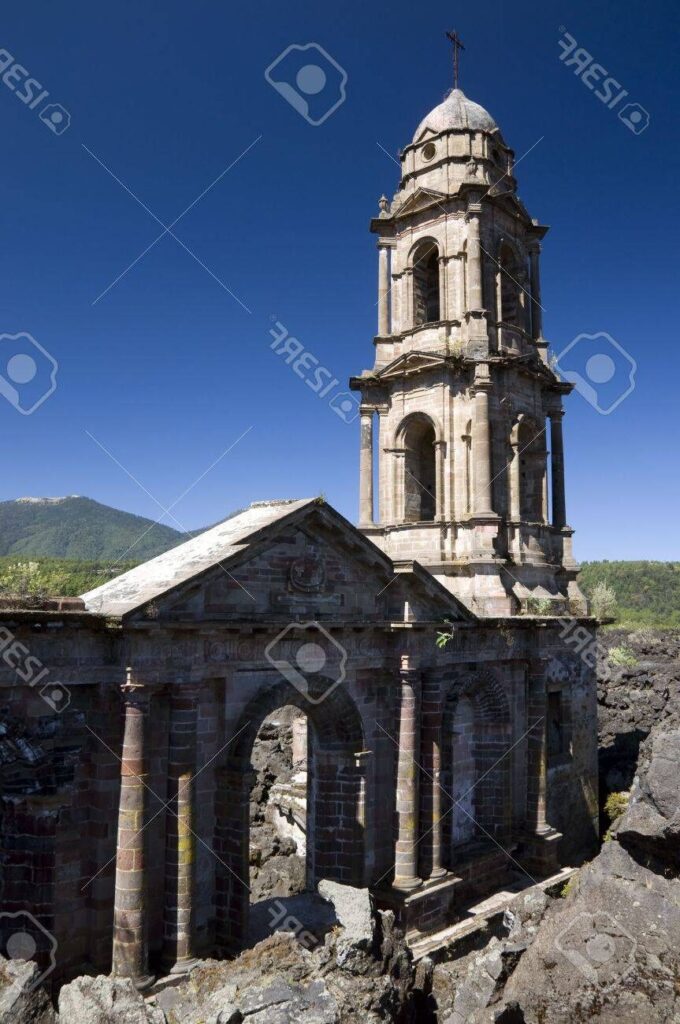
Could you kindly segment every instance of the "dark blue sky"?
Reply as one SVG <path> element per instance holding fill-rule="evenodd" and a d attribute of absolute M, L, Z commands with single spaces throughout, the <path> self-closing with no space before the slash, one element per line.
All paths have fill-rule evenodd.
<path fill-rule="evenodd" d="M 611 414 L 603 417 L 576 393 L 568 400 L 565 426 L 569 520 L 575 528 L 579 558 L 680 558 L 676 519 L 680 501 L 676 433 L 678 373 L 677 282 L 678 250 L 678 8 L 672 3 L 488 3 L 476 8 L 433 2 L 416 10 L 411 3 L 225 3 L 128 1 L 105 5 L 80 2 L 8 7 L 3 15 L 1 44 L 50 95 L 32 110 L 0 80 L 0 121 L 5 142 L 2 170 L 1 333 L 29 332 L 59 363 L 56 392 L 28 417 L 0 397 L 0 423 L 7 455 L 1 496 L 80 494 L 155 518 L 172 503 L 246 431 L 246 435 L 172 509 L 186 529 L 208 524 L 254 499 L 322 493 L 343 513 L 356 520 L 358 427 L 343 421 L 270 350 L 272 318 L 282 323 L 340 382 L 372 364 L 378 254 L 367 227 L 381 193 L 393 194 L 399 170 L 387 155 L 409 142 L 417 124 L 450 86 L 450 56 L 442 33 L 454 24 L 465 40 L 461 84 L 468 95 L 489 109 L 518 157 L 533 147 L 517 168 L 520 195 L 532 215 L 550 226 L 542 264 L 545 333 L 558 352 L 580 333 L 608 332 L 638 363 L 635 391 Z M 347 73 L 346 101 L 318 127 L 312 126 L 265 80 L 264 70 L 292 43 L 321 45 Z M 650 113 L 650 126 L 637 136 L 559 60 L 561 25 Z M 184 210 L 248 148 L 252 147 L 172 229 L 191 254 L 167 233 L 97 303 L 93 302 L 164 230 Z M 69 128 L 58 136 L 39 118 L 59 103 L 72 115 Z"/>

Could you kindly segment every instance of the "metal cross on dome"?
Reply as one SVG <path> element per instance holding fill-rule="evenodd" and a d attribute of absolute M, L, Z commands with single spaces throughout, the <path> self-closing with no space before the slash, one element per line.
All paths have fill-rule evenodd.
<path fill-rule="evenodd" d="M 454 84 L 454 88 L 458 89 L 459 65 L 459 57 L 460 51 L 465 49 L 459 36 L 455 30 L 451 31 L 447 31 L 446 34 L 447 39 L 452 43 L 453 51 Z"/>

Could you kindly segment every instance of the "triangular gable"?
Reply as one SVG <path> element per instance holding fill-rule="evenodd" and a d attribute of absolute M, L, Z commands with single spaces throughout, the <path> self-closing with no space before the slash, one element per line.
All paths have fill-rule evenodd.
<path fill-rule="evenodd" d="M 418 351 L 411 351 L 396 358 L 380 370 L 376 371 L 375 376 L 380 380 L 388 380 L 392 378 L 399 378 L 428 369 L 441 367 L 446 361 L 444 357 Z"/>
<path fill-rule="evenodd" d="M 122 616 L 151 601 L 218 564 L 227 562 L 265 530 L 296 515 L 305 508 L 313 505 L 317 499 L 300 499 L 274 502 L 255 502 L 248 508 L 198 535 L 185 543 L 171 549 L 81 596 L 88 610 L 96 613 L 113 616 Z"/>
<path fill-rule="evenodd" d="M 403 216 L 410 215 L 429 208 L 436 205 L 440 206 L 443 202 L 449 198 L 445 193 L 435 190 L 418 187 L 397 209 L 392 211 L 394 215 L 397 219 Z"/>

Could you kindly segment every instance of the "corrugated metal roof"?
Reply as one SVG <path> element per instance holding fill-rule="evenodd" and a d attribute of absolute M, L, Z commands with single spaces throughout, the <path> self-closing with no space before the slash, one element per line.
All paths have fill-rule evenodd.
<path fill-rule="evenodd" d="M 88 611 L 111 616 L 122 616 L 241 551 L 246 547 L 255 533 L 317 500 L 308 498 L 252 503 L 248 508 L 186 542 L 138 566 L 103 585 L 81 595 Z"/>

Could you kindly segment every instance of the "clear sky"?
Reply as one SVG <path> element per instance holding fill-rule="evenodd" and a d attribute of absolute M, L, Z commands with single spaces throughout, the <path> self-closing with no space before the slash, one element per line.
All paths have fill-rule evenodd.
<path fill-rule="evenodd" d="M 210 0 L 122 0 L 108 4 L 75 1 L 8 6 L 2 18 L 0 111 L 5 153 L 0 172 L 2 221 L 0 333 L 29 333 L 58 363 L 55 392 L 28 416 L 0 396 L 0 421 L 6 457 L 0 497 L 78 494 L 193 530 L 257 499 L 323 494 L 353 521 L 357 510 L 358 423 L 346 423 L 272 352 L 270 330 L 278 321 L 336 378 L 340 404 L 345 379 L 372 364 L 376 316 L 377 253 L 367 225 L 382 192 L 393 194 L 399 171 L 389 156 L 410 141 L 417 124 L 452 84 L 445 29 L 455 27 L 464 39 L 461 87 L 492 113 L 518 158 L 519 193 L 532 215 L 550 226 L 542 263 L 545 334 L 558 352 L 580 333 L 606 332 L 637 361 L 636 389 L 607 417 L 575 393 L 566 403 L 567 511 L 579 558 L 680 558 L 677 437 L 678 353 L 678 6 L 671 2 L 470 4 L 385 2 L 228 4 Z M 327 87 L 309 101 L 310 115 L 318 121 L 334 102 L 346 73 L 346 99 L 319 125 L 310 124 L 265 78 L 265 71 L 290 44 L 318 43 L 342 70 L 327 65 Z M 637 135 L 560 58 L 564 29 L 650 114 L 650 126 Z M 22 380 L 25 339 L 5 340 L 0 371 L 13 374 L 25 407 L 39 399 Z M 301 56 L 294 50 L 269 76 L 294 83 Z M 45 355 L 39 371 L 49 389 L 51 364 Z"/>

